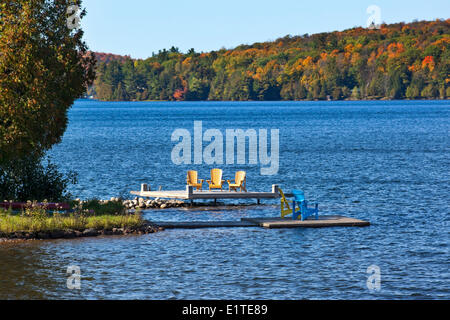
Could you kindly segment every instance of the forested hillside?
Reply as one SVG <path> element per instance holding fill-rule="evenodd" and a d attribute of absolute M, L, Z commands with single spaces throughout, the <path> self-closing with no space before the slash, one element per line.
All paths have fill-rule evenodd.
<path fill-rule="evenodd" d="M 120 59 L 105 59 L 98 64 L 98 74 L 92 91 L 96 98 L 103 100 L 266 100 L 361 99 L 415 99 L 450 98 L 449 82 L 450 46 L 450 19 L 442 20 L 382 25 L 380 29 L 354 28 L 346 31 L 297 36 L 287 36 L 276 41 L 243 45 L 231 50 L 223 49 L 206 53 L 197 53 L 193 49 L 183 54 L 176 48 L 161 51 L 146 60 Z"/>

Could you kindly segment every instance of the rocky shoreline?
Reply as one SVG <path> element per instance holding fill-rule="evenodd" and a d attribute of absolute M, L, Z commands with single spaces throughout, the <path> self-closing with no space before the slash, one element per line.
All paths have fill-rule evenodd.
<path fill-rule="evenodd" d="M 42 231 L 36 232 L 29 232 L 21 231 L 9 233 L 0 233 L 0 242 L 13 241 L 36 240 L 63 239 L 68 239 L 92 237 L 102 236 L 123 235 L 141 235 L 155 233 L 164 230 L 164 228 L 158 226 L 147 221 L 143 225 L 137 228 L 121 228 L 103 229 L 99 230 L 95 229 L 86 229 L 82 231 L 69 229 L 65 230 Z"/>
<path fill-rule="evenodd" d="M 165 200 L 157 198 L 153 200 L 146 200 L 142 198 L 135 197 L 133 200 L 122 200 L 119 198 L 111 198 L 111 200 L 104 200 L 100 202 L 105 203 L 109 201 L 114 201 L 118 202 L 121 201 L 125 208 L 129 210 L 135 210 L 139 209 L 143 210 L 150 209 L 157 209 L 176 208 L 187 207 L 190 205 L 183 201 L 177 200 Z"/>

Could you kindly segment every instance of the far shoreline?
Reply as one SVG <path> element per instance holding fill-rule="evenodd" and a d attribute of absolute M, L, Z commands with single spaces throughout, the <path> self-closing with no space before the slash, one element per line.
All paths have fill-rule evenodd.
<path fill-rule="evenodd" d="M 392 102 L 399 101 L 408 101 L 412 102 L 429 101 L 446 101 L 450 100 L 450 97 L 446 98 L 426 99 L 395 99 L 385 98 L 363 99 L 348 99 L 332 100 L 334 99 L 326 100 L 322 100 L 318 99 L 312 100 L 251 100 L 184 100 L 180 101 L 170 100 L 102 100 L 95 98 L 80 98 L 75 101 L 84 101 L 107 102 L 134 102 L 139 103 L 150 102 L 154 102 L 193 103 L 218 103 L 222 102 L 231 103 L 259 102 L 264 103 L 275 102 L 279 103 L 296 102 L 360 102 L 383 101 L 388 101 Z"/>

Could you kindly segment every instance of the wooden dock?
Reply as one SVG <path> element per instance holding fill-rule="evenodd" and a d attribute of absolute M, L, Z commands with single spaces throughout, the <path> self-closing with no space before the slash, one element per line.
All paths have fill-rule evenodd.
<path fill-rule="evenodd" d="M 370 222 L 341 216 L 334 215 L 332 216 L 319 216 L 319 220 L 309 219 L 305 221 L 279 218 L 242 218 L 241 221 L 200 221 L 178 222 L 152 222 L 157 225 L 169 229 L 185 229 L 208 228 L 234 228 L 238 227 L 242 228 L 247 227 L 261 227 L 270 229 L 277 228 L 313 228 L 336 227 L 365 227 L 370 225 Z"/>
<path fill-rule="evenodd" d="M 156 198 L 169 199 L 188 200 L 211 199 L 217 200 L 218 199 L 257 199 L 258 201 L 262 199 L 276 199 L 281 197 L 278 191 L 278 185 L 272 185 L 272 192 L 247 192 L 225 191 L 198 191 L 188 185 L 185 190 L 161 191 L 147 191 L 147 185 L 143 184 L 140 191 L 131 191 L 131 194 L 144 198 Z"/>
<path fill-rule="evenodd" d="M 317 220 L 311 218 L 305 221 L 279 218 L 243 218 L 239 221 L 188 221 L 184 222 L 156 221 L 151 221 L 161 227 L 169 229 L 223 228 L 245 228 L 252 227 L 275 228 L 312 228 L 335 227 L 362 227 L 369 226 L 370 222 L 336 215 L 329 216 L 323 215 Z M 246 199 L 257 199 L 259 204 L 260 199 L 276 199 L 280 198 L 278 185 L 272 185 L 272 192 L 246 192 L 224 191 L 194 191 L 193 186 L 187 186 L 185 191 L 161 191 L 149 191 L 147 185 L 143 184 L 140 191 L 132 191 L 131 194 L 144 198 L 156 198 L 185 200 L 210 199 Z M 293 196 L 286 193 L 286 197 Z"/>

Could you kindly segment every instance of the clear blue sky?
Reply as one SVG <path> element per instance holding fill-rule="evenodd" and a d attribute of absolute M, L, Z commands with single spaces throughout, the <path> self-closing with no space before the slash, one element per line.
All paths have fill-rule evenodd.
<path fill-rule="evenodd" d="M 356 26 L 365 26 L 369 16 L 366 12 L 367 6 L 374 5 L 380 6 L 382 21 L 387 23 L 400 22 L 410 22 L 415 19 L 422 20 L 433 20 L 437 18 L 449 19 L 450 0 L 385 0 L 379 1 L 367 0 L 310 0 L 306 1 L 298 0 L 172 0 L 84 0 L 83 5 L 89 12 L 82 22 L 86 40 L 91 50 L 126 55 L 130 55 L 134 58 L 145 58 L 163 48 L 178 47 L 184 52 L 193 47 L 197 52 L 216 50 L 223 47 L 232 48 L 240 44 L 249 44 L 277 39 L 288 34 L 299 35 L 346 29 Z"/>

